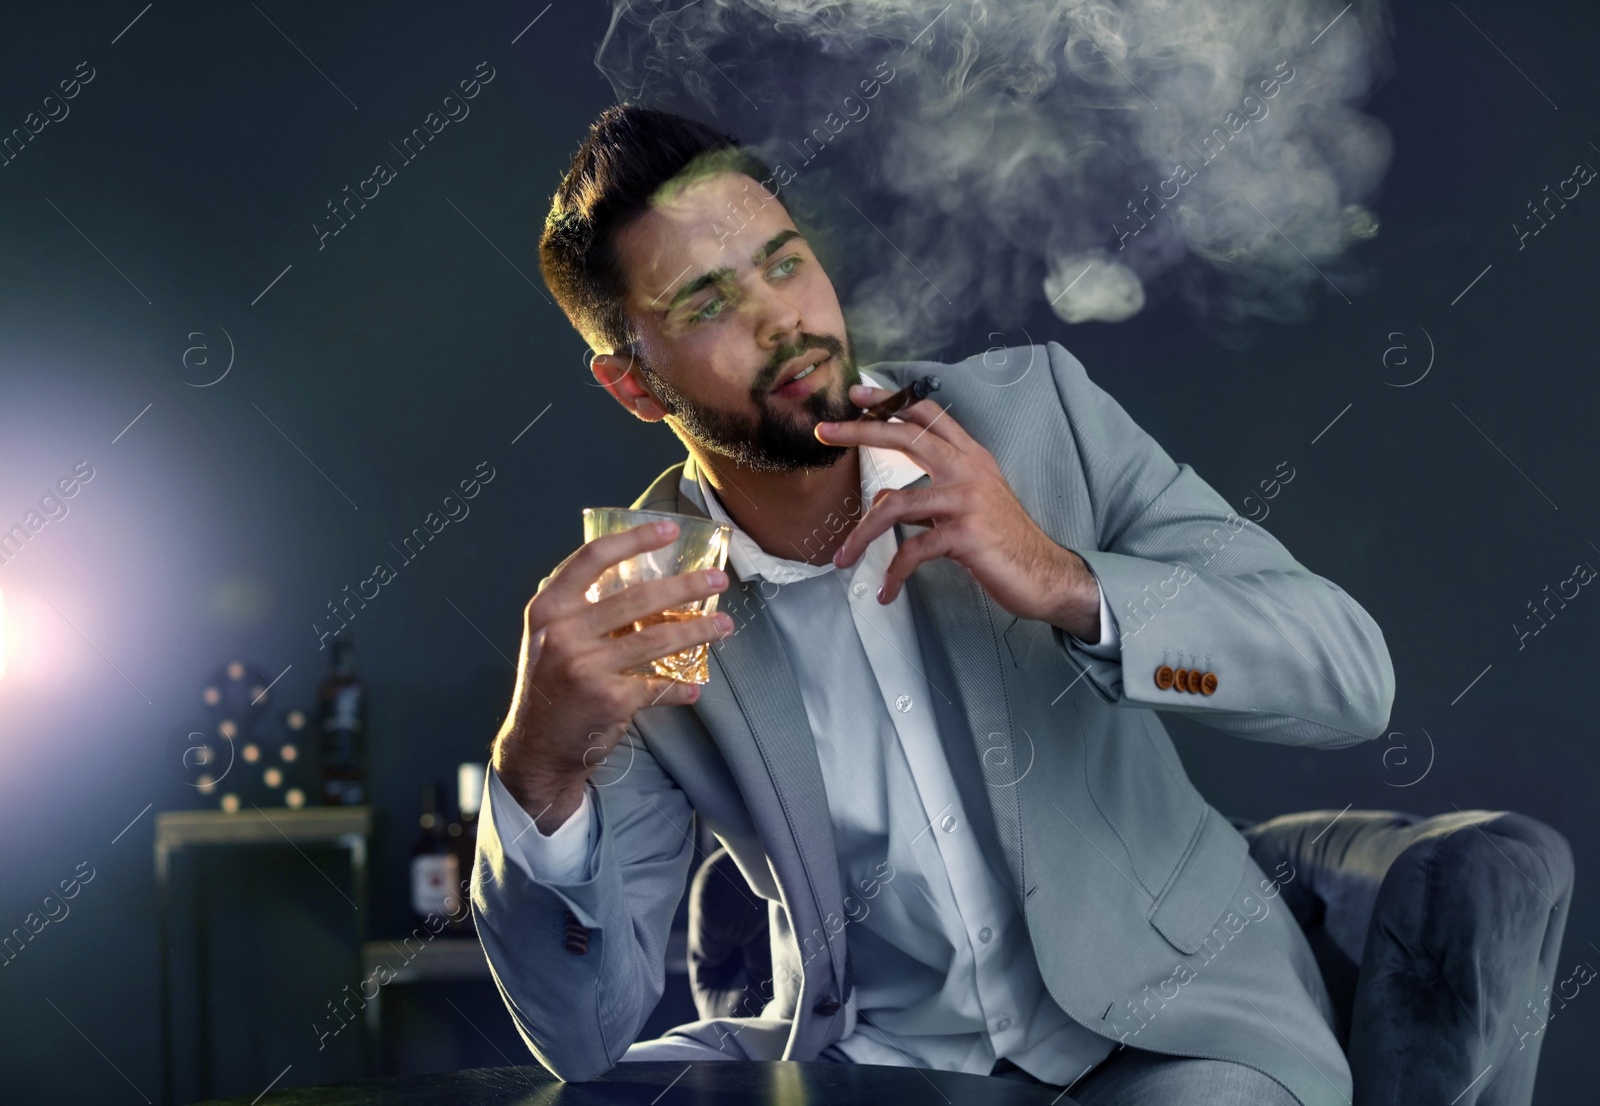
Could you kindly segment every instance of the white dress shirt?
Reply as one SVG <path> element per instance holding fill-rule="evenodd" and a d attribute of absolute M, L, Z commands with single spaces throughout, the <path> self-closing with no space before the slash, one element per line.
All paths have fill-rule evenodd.
<path fill-rule="evenodd" d="M 1112 1051 L 1112 1042 L 1070 1020 L 1048 994 L 1000 857 L 989 855 L 969 821 L 941 743 L 927 680 L 907 591 L 885 606 L 875 596 L 898 545 L 892 528 L 875 538 L 849 570 L 781 558 L 765 552 L 728 517 L 702 472 L 681 484 L 684 494 L 733 531 L 727 560 L 743 581 L 765 578 L 780 586 L 755 617 L 770 615 L 794 672 L 814 737 L 828 801 L 843 887 L 855 982 L 856 1029 L 824 1051 L 824 1057 L 855 1062 L 915 1066 L 987 1074 L 1000 1056 L 1047 1083 L 1066 1086 Z M 596 819 L 587 785 L 579 809 L 549 836 L 542 833 L 490 769 L 484 798 L 509 857 L 533 880 L 564 884 L 591 876 Z M 926 473 L 908 455 L 888 448 L 859 446 L 862 505 L 882 488 L 902 488 Z M 1117 629 L 1102 591 L 1099 642 L 1077 645 L 1104 659 L 1120 657 Z M 884 386 L 863 372 L 865 383 Z"/>

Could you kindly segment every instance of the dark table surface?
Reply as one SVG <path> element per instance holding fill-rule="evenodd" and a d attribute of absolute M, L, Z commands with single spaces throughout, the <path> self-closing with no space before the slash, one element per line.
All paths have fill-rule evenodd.
<path fill-rule="evenodd" d="M 409 1106 L 587 1106 L 630 1104 L 670 1106 L 734 1106 L 753 1102 L 787 1106 L 824 1106 L 936 1104 L 998 1106 L 1074 1106 L 1058 1089 L 1000 1078 L 903 1067 L 837 1063 L 711 1061 L 690 1063 L 622 1063 L 594 1081 L 563 1084 L 539 1065 L 461 1070 L 457 1072 L 372 1079 L 339 1085 L 279 1089 L 259 1098 L 256 1106 L 364 1106 L 382 1103 Z M 246 1106 L 256 1099 L 243 1097 L 214 1101 L 207 1106 Z"/>

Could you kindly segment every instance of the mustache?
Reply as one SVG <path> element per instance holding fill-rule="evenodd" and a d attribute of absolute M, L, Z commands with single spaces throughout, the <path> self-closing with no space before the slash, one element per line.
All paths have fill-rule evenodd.
<path fill-rule="evenodd" d="M 831 357 L 841 358 L 845 348 L 837 339 L 826 335 L 803 335 L 800 343 L 780 348 L 758 376 L 753 390 L 759 396 L 765 396 L 785 365 L 791 360 L 809 350 L 816 349 L 826 350 Z"/>

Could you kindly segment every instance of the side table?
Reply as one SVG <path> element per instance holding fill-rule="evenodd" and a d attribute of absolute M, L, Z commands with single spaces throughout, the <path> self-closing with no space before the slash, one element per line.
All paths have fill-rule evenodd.
<path fill-rule="evenodd" d="M 153 856 L 157 886 L 163 1100 L 170 1105 L 175 1101 L 175 1067 L 172 1016 L 172 960 L 169 945 L 171 856 L 178 850 L 202 847 L 331 845 L 350 850 L 356 920 L 355 949 L 358 968 L 367 934 L 368 855 L 373 823 L 373 808 L 365 806 L 255 809 L 230 813 L 217 810 L 170 811 L 157 814 Z M 198 1023 L 199 1091 L 202 1099 L 211 1097 L 209 990 L 204 904 L 191 897 L 195 912 Z M 364 1056 L 371 1052 L 371 1039 L 363 1041 Z"/>

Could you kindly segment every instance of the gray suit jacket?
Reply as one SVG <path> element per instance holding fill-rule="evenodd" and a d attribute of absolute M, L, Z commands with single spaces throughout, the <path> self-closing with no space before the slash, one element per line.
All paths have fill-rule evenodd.
<path fill-rule="evenodd" d="M 1081 554 L 1097 577 L 1121 627 L 1121 663 L 1091 658 L 1057 627 L 1008 615 L 962 567 L 944 558 L 920 565 L 908 585 L 943 741 L 979 830 L 999 847 L 1049 993 L 1076 1022 L 1129 1047 L 1244 1063 L 1275 1077 L 1305 1105 L 1349 1103 L 1350 1072 L 1331 1030 L 1331 1006 L 1307 942 L 1276 894 L 1293 871 L 1261 872 L 1237 831 L 1192 786 L 1156 712 L 1173 711 L 1245 739 L 1337 749 L 1385 731 L 1395 685 L 1381 630 L 1349 594 L 1300 565 L 1272 535 L 1239 517 L 1188 465 L 1175 463 L 1057 342 L 1006 351 L 1027 369 L 1005 387 L 986 379 L 976 358 L 954 365 L 895 361 L 868 367 L 897 387 L 930 372 L 943 381 L 937 399 L 992 454 L 1027 512 L 1054 541 Z M 517 1027 L 537 1058 L 562 1080 L 592 1079 L 618 1062 L 663 993 L 666 934 L 688 878 L 696 817 L 727 847 L 771 918 L 774 1000 L 750 1016 L 695 1023 L 689 1034 L 748 1056 L 805 1061 L 854 1028 L 848 918 L 821 773 L 801 696 L 763 606 L 767 593 L 731 574 L 720 604 L 740 628 L 711 648 L 710 681 L 694 705 L 645 708 L 594 777 L 600 826 L 592 878 L 562 885 L 530 881 L 510 862 L 486 817 L 471 891 L 482 944 Z M 633 506 L 703 516 L 678 490 L 682 463 L 663 472 Z M 1155 674 L 1163 665 L 1214 672 L 1213 693 L 1161 689 Z M 902 543 L 925 528 L 896 525 Z"/>

